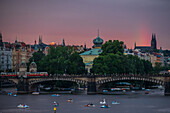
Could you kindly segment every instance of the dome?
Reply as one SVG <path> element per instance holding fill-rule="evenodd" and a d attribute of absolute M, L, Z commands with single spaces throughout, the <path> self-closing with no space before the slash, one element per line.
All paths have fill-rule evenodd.
<path fill-rule="evenodd" d="M 37 66 L 35 62 L 33 62 L 30 64 L 30 68 L 37 68 Z"/>
<path fill-rule="evenodd" d="M 56 44 L 54 43 L 56 42 L 51 42 L 50 44 L 51 46 Z"/>
<path fill-rule="evenodd" d="M 25 62 L 23 60 L 21 64 L 20 63 L 20 68 L 27 68 L 27 66 Z"/>
<path fill-rule="evenodd" d="M 93 42 L 95 45 L 98 44 L 103 44 L 103 39 L 102 39 L 98 36 L 97 38 L 93 40 Z"/>

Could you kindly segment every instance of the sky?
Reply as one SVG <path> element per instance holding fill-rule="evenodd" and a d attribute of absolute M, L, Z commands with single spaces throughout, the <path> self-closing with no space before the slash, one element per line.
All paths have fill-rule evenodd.
<path fill-rule="evenodd" d="M 0 31 L 3 37 L 3 41 L 9 42 L 13 42 L 17 39 L 19 41 L 23 41 L 29 44 L 34 44 L 36 39 L 38 42 L 39 35 L 42 35 L 43 42 L 47 44 L 54 42 L 57 44 L 61 44 L 64 37 L 66 45 L 83 45 L 86 43 L 87 47 L 92 47 L 93 43 L 93 39 L 97 37 L 98 28 L 100 32 L 99 35 L 104 41 L 113 40 L 117 40 L 124 41 L 128 48 L 134 48 L 134 42 L 138 46 L 150 46 L 152 33 L 156 33 L 157 43 L 157 48 L 170 49 L 170 0 L 0 0 Z"/>

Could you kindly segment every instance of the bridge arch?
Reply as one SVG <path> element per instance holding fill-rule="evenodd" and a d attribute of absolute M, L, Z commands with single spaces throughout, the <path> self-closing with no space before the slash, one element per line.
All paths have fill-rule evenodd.
<path fill-rule="evenodd" d="M 10 83 L 11 84 L 10 85 L 15 86 L 17 86 L 18 82 L 17 81 L 12 79 L 13 80 L 9 79 L 2 79 L 0 83 L 2 84 L 0 85 L 4 84 L 3 85 L 6 83 Z M 9 84 L 7 85 L 8 86 L 9 86 Z M 2 86 L 1 85 L 1 87 L 2 87 Z"/>
<path fill-rule="evenodd" d="M 31 86 L 35 84 L 47 81 L 59 81 L 57 80 L 69 81 L 78 83 L 87 84 L 87 81 L 77 79 L 67 78 L 59 78 L 55 77 L 57 78 L 44 78 L 34 79 L 29 81 L 29 85 Z"/>
<path fill-rule="evenodd" d="M 166 83 L 162 80 L 152 78 L 144 77 L 120 77 L 118 78 L 114 77 L 116 78 L 111 78 L 100 80 L 99 79 L 96 83 L 97 85 L 101 85 L 109 82 L 119 81 L 132 80 L 136 80 L 143 81 L 152 82 L 157 84 L 162 85 L 164 86 L 165 84 Z"/>

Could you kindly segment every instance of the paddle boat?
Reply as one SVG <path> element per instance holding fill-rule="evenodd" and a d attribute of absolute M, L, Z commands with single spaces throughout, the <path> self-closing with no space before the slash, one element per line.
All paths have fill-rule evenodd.
<path fill-rule="evenodd" d="M 38 95 L 40 93 L 38 92 L 32 92 L 33 95 Z"/>
<path fill-rule="evenodd" d="M 145 94 L 149 94 L 149 91 L 145 91 Z"/>
<path fill-rule="evenodd" d="M 67 102 L 71 103 L 72 101 L 73 103 L 73 99 L 68 99 Z"/>
<path fill-rule="evenodd" d="M 86 107 L 95 107 L 95 105 L 91 103 L 90 103 L 86 105 L 84 106 Z"/>
<path fill-rule="evenodd" d="M 113 101 L 112 104 L 121 104 L 116 101 Z"/>
<path fill-rule="evenodd" d="M 54 94 L 50 96 L 56 97 L 59 97 L 61 95 L 57 94 Z"/>
<path fill-rule="evenodd" d="M 27 105 L 21 104 L 16 107 L 20 108 L 29 108 L 29 106 Z"/>
<path fill-rule="evenodd" d="M 100 104 L 106 104 L 106 102 L 104 98 L 103 101 L 100 102 Z"/>
<path fill-rule="evenodd" d="M 15 94 L 12 96 L 17 97 L 17 95 Z"/>
<path fill-rule="evenodd" d="M 9 92 L 8 95 L 11 96 L 12 94 L 12 92 Z"/>
<path fill-rule="evenodd" d="M 56 103 L 54 100 L 53 107 L 55 107 L 59 106 L 59 103 Z"/>
<path fill-rule="evenodd" d="M 105 104 L 100 107 L 102 108 L 109 108 L 111 107 L 107 104 Z"/>

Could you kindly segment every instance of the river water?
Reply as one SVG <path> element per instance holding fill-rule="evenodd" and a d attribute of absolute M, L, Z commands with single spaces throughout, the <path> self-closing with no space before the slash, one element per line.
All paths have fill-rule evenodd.
<path fill-rule="evenodd" d="M 147 95 L 142 92 L 138 93 L 134 93 L 126 95 L 90 95 L 80 94 L 76 95 L 66 94 L 61 94 L 60 97 L 52 97 L 51 94 L 35 95 L 28 94 L 26 95 L 19 95 L 16 97 L 4 95 L 0 95 L 0 113 L 54 113 L 53 108 L 54 110 L 53 103 L 55 101 L 59 103 L 59 105 L 56 110 L 56 113 L 170 113 L 170 97 L 168 96 L 164 96 L 162 92 L 158 91 L 151 91 L 151 93 L 147 94 Z M 100 101 L 105 98 L 107 102 L 111 107 L 109 108 L 100 108 Z M 29 105 L 31 107 L 24 109 L 17 108 L 17 107 L 20 103 Z M 92 103 L 96 105 L 95 107 L 85 107 L 83 106 L 89 103 Z M 118 105 L 113 105 L 112 103 L 113 99 L 121 103 Z M 67 100 L 71 98 L 72 100 L 73 98 L 73 103 L 68 103 Z"/>

